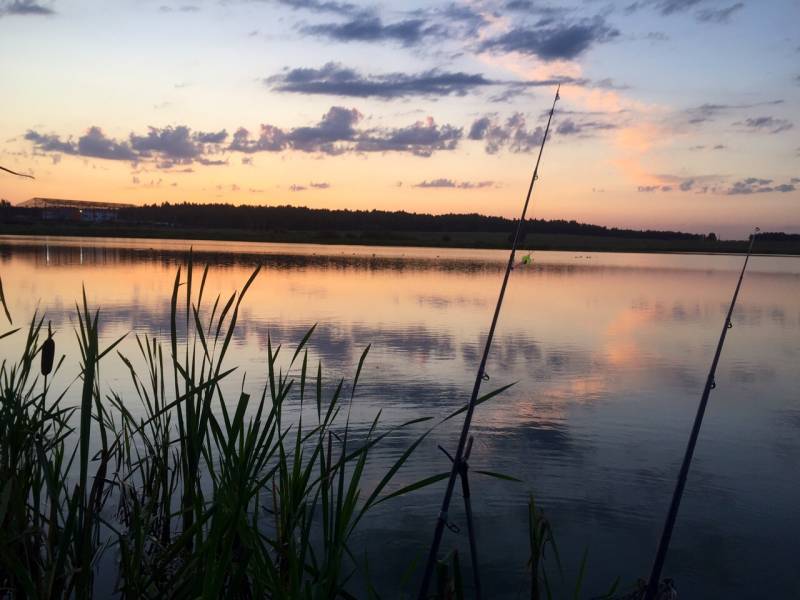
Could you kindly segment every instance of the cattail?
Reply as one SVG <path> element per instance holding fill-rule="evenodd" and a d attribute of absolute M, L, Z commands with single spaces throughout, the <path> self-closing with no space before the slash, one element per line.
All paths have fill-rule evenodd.
<path fill-rule="evenodd" d="M 47 376 L 52 370 L 55 353 L 55 343 L 53 339 L 52 332 L 48 324 L 48 337 L 42 345 L 41 360 L 41 371 L 42 375 Z"/>

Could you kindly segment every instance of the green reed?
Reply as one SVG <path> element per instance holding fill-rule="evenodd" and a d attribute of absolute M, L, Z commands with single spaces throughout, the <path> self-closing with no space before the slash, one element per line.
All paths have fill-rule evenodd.
<path fill-rule="evenodd" d="M 85 292 L 77 308 L 78 376 L 55 398 L 50 383 L 63 371 L 66 356 L 61 356 L 54 371 L 35 365 L 45 345 L 44 317 L 34 315 L 25 337 L 20 361 L 0 363 L 0 590 L 16 598 L 90 598 L 96 593 L 99 576 L 114 582 L 116 593 L 125 598 L 318 598 L 353 597 L 349 591 L 356 575 L 368 580 L 367 570 L 349 544 L 353 533 L 370 508 L 444 479 L 444 472 L 396 489 L 394 478 L 435 426 L 463 412 L 463 408 L 427 428 L 408 445 L 372 486 L 367 484 L 368 459 L 375 448 L 389 436 L 431 418 L 425 417 L 382 429 L 379 411 L 365 434 L 353 439 L 349 414 L 369 347 L 363 351 L 350 387 L 341 379 L 329 390 L 320 363 L 311 365 L 307 346 L 314 327 L 299 342 L 285 366 L 278 362 L 283 350 L 268 340 L 265 358 L 267 381 L 256 397 L 245 391 L 244 376 L 237 398 L 227 398 L 222 388 L 237 369 L 226 361 L 243 301 L 259 270 L 255 269 L 240 291 L 226 298 L 204 299 L 208 268 L 197 279 L 191 256 L 185 269 L 179 269 L 173 283 L 169 342 L 142 335 L 135 336 L 135 355 L 129 356 L 117 349 L 122 338 L 101 349 L 99 331 L 100 312 L 90 310 Z M 99 368 L 113 353 L 129 372 L 134 398 L 101 389 Z M 73 386 L 80 386 L 79 402 L 69 406 L 64 398 Z M 0 302 L 11 326 L 5 295 L 0 290 Z M 483 403 L 503 391 L 506 386 L 479 399 Z M 0 336 L 18 334 L 13 328 Z"/>

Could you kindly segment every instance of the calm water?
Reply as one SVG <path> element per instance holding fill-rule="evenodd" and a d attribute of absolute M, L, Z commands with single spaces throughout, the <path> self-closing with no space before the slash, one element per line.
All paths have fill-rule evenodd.
<path fill-rule="evenodd" d="M 518 380 L 516 387 L 477 411 L 472 466 L 519 476 L 521 485 L 473 476 L 474 501 L 484 575 L 492 598 L 526 597 L 527 497 L 532 491 L 553 522 L 564 564 L 575 571 L 585 547 L 589 552 L 586 590 L 601 594 L 618 574 L 627 583 L 648 573 L 682 452 L 741 262 L 740 257 L 537 252 L 532 265 L 514 269 L 489 366 L 487 388 Z M 372 343 L 354 413 L 362 427 L 382 408 L 384 426 L 421 416 L 443 416 L 466 402 L 504 268 L 504 252 L 191 242 L 199 261 L 213 265 L 207 289 L 227 294 L 241 286 L 256 263 L 265 267 L 248 296 L 232 359 L 248 372 L 247 386 L 255 391 L 264 379 L 267 332 L 275 343 L 295 344 L 310 325 L 319 324 L 311 346 L 329 374 L 351 377 L 362 349 Z M 796 545 L 800 527 L 800 259 L 755 256 L 747 273 L 722 359 L 665 572 L 676 579 L 682 598 L 800 598 Z M 102 336 L 107 342 L 129 331 L 168 337 L 171 283 L 190 243 L 175 241 L 0 237 L 0 272 L 14 320 L 26 321 L 38 304 L 58 330 L 59 351 L 74 352 L 74 305 L 84 283 L 91 303 L 101 308 Z M 395 597 L 404 570 L 428 546 L 442 489 L 436 486 L 373 513 L 357 540 L 370 550 L 370 571 L 387 597 Z M 435 445 L 454 446 L 456 425 L 436 431 L 402 473 L 401 484 L 448 469 L 448 463 Z M 120 364 L 110 359 L 101 369 L 108 384 L 124 392 L 128 383 Z M 394 439 L 377 457 L 388 463 L 422 428 Z M 465 534 L 447 534 L 444 546 L 465 548 Z M 0 357 L 14 356 L 15 342 L 0 340 Z M 453 521 L 464 526 L 458 496 Z"/>

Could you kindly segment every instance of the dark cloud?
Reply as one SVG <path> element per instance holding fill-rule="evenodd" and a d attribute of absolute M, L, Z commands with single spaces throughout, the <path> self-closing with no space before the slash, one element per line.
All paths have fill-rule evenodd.
<path fill-rule="evenodd" d="M 304 127 L 299 127 L 292 130 L 286 136 L 287 142 L 293 149 L 308 152 L 322 152 L 328 154 L 339 154 L 345 150 L 340 146 L 336 142 L 352 141 L 356 135 L 355 125 L 361 120 L 362 116 L 355 108 L 349 109 L 342 107 L 331 107 L 316 126 Z"/>
<path fill-rule="evenodd" d="M 508 86 L 504 95 L 506 99 L 533 87 L 554 86 L 561 84 L 586 85 L 588 80 L 565 77 L 526 81 L 513 81 L 491 80 L 480 74 L 442 71 L 434 69 L 415 74 L 393 73 L 379 75 L 363 74 L 354 69 L 330 61 L 319 68 L 294 68 L 265 79 L 264 83 L 277 91 L 308 94 L 321 94 L 354 97 L 373 97 L 388 99 L 416 96 L 444 96 L 453 95 L 462 96 L 473 90 L 494 86 Z M 598 87 L 604 87 L 604 82 L 597 82 Z"/>
<path fill-rule="evenodd" d="M 527 129 L 525 116 L 520 113 L 515 113 L 504 122 L 500 122 L 495 116 L 489 115 L 479 118 L 472 123 L 468 136 L 472 140 L 479 140 L 485 142 L 485 151 L 490 154 L 494 154 L 504 147 L 515 153 L 528 152 L 539 146 L 542 141 L 544 133 L 543 128 L 539 126 L 534 129 Z"/>
<path fill-rule="evenodd" d="M 417 44 L 425 37 L 439 31 L 436 25 L 427 25 L 425 19 L 408 19 L 389 24 L 384 24 L 380 17 L 364 14 L 343 23 L 328 23 L 305 26 L 301 29 L 303 33 L 325 37 L 339 42 L 381 42 L 386 41 L 397 42 L 405 46 L 411 46 Z"/>
<path fill-rule="evenodd" d="M 146 135 L 131 133 L 128 141 L 120 141 L 106 136 L 100 127 L 92 126 L 76 142 L 71 138 L 64 140 L 53 134 L 43 134 L 29 129 L 24 138 L 33 144 L 36 149 L 45 152 L 58 152 L 73 155 L 111 160 L 140 161 L 152 161 L 157 168 L 170 169 L 179 164 L 189 164 L 194 161 L 206 165 L 227 164 L 223 161 L 209 159 L 204 156 L 227 138 L 227 132 L 223 131 L 210 133 L 202 132 L 192 132 L 187 126 L 167 127 L 162 129 L 151 127 Z"/>
<path fill-rule="evenodd" d="M 348 149 L 339 142 L 353 142 L 356 133 L 355 126 L 362 116 L 356 109 L 348 109 L 341 107 L 332 107 L 315 126 L 298 127 L 287 131 L 273 125 L 263 124 L 258 138 L 252 139 L 247 129 L 241 128 L 234 133 L 229 150 L 247 153 L 264 152 L 277 152 L 289 149 L 293 149 L 305 152 L 319 152 L 331 155 L 341 154 Z"/>
<path fill-rule="evenodd" d="M 231 144 L 227 147 L 231 151 L 247 153 L 253 153 L 265 151 L 270 152 L 277 152 L 285 149 L 286 145 L 285 135 L 283 131 L 275 126 L 265 124 L 261 126 L 259 137 L 255 139 L 251 139 L 249 131 L 245 128 L 241 127 L 233 134 Z"/>
<path fill-rule="evenodd" d="M 433 16 L 439 18 L 452 27 L 455 24 L 460 25 L 460 34 L 463 36 L 474 35 L 478 33 L 482 27 L 491 24 L 484 12 L 476 9 L 466 4 L 461 4 L 451 3 L 435 12 Z"/>
<path fill-rule="evenodd" d="M 793 124 L 789 120 L 776 118 L 769 116 L 761 116 L 763 117 L 748 118 L 742 121 L 733 124 L 743 126 L 750 130 L 757 131 L 765 131 L 772 134 L 776 134 L 793 128 Z"/>
<path fill-rule="evenodd" d="M 391 73 L 384 75 L 364 75 L 353 69 L 347 68 L 338 63 L 330 62 L 319 68 L 297 68 L 266 79 L 265 83 L 279 91 L 309 94 L 321 94 L 356 97 L 376 97 L 388 99 L 417 95 L 447 96 L 452 94 L 461 96 L 476 88 L 495 84 L 482 75 L 459 72 L 447 72 L 434 69 L 416 74 Z"/>
<path fill-rule="evenodd" d="M 332 186 L 327 182 L 310 182 L 310 187 L 316 189 L 328 189 Z"/>
<path fill-rule="evenodd" d="M 429 156 L 437 150 L 453 150 L 462 136 L 462 130 L 449 125 L 438 126 L 431 117 L 404 128 L 377 128 L 362 130 L 356 127 L 363 117 L 357 110 L 340 107 L 332 107 L 316 126 L 300 127 L 285 131 L 275 126 L 266 124 L 262 125 L 259 137 L 252 139 L 248 130 L 241 128 L 235 132 L 228 149 L 232 151 L 251 153 L 266 151 L 275 152 L 291 149 L 306 152 L 317 152 L 335 156 L 350 151 L 363 152 L 407 152 L 420 156 Z"/>
<path fill-rule="evenodd" d="M 562 135 L 577 135 L 583 137 L 587 137 L 601 131 L 616 129 L 617 125 L 610 123 L 598 121 L 588 120 L 583 121 L 567 118 L 558 125 L 556 132 Z"/>
<path fill-rule="evenodd" d="M 732 104 L 706 103 L 695 107 L 691 107 L 682 111 L 690 124 L 696 124 L 713 121 L 716 117 L 736 110 L 756 108 L 766 106 L 774 106 L 783 104 L 784 100 L 779 99 L 767 101 L 745 104 Z"/>
<path fill-rule="evenodd" d="M 76 153 L 82 156 L 113 160 L 120 160 L 135 161 L 138 157 L 127 142 L 120 142 L 106 136 L 99 127 L 94 126 L 89 128 L 86 135 L 80 137 L 78 141 Z"/>
<path fill-rule="evenodd" d="M 695 15 L 697 20 L 701 22 L 722 23 L 727 23 L 733 14 L 743 8 L 744 5 L 741 1 L 726 8 L 708 8 L 698 11 Z"/>
<path fill-rule="evenodd" d="M 784 193 L 796 191 L 795 182 L 773 185 L 773 179 L 767 179 L 751 177 L 738 181 L 724 192 L 728 195 L 747 195 L 757 193 L 771 193 L 773 192 Z"/>
<path fill-rule="evenodd" d="M 481 49 L 496 52 L 516 52 L 536 56 L 544 60 L 574 59 L 596 44 L 610 41 L 619 35 L 619 31 L 607 24 L 603 18 L 599 17 L 578 22 L 541 22 L 531 27 L 519 27 L 482 43 Z"/>
<path fill-rule="evenodd" d="M 193 132 L 186 126 L 158 128 L 150 127 L 146 136 L 131 134 L 130 139 L 131 146 L 142 157 L 149 157 L 155 154 L 168 159 L 190 162 L 206 152 L 205 144 L 219 144 L 224 142 L 229 134 L 224 130 L 215 133 Z"/>
<path fill-rule="evenodd" d="M 36 0 L 0 0 L 0 17 L 8 15 L 33 16 L 45 16 L 55 14 L 54 10 L 44 3 Z"/>
<path fill-rule="evenodd" d="M 294 192 L 299 192 L 307 190 L 307 187 L 301 185 L 293 184 L 289 187 L 289 191 Z"/>
<path fill-rule="evenodd" d="M 652 185 L 654 186 L 638 186 L 638 191 L 641 192 L 647 192 L 645 193 L 653 192 L 659 189 L 661 187 L 657 185 Z"/>
<path fill-rule="evenodd" d="M 43 134 L 30 130 L 25 133 L 24 139 L 33 143 L 35 148 L 43 152 L 62 152 L 68 154 L 77 154 L 77 149 L 71 140 L 63 141 L 57 136 L 53 134 Z"/>
<path fill-rule="evenodd" d="M 418 121 L 409 127 L 384 130 L 371 130 L 361 137 L 355 147 L 356 151 L 369 152 L 407 152 L 418 156 L 429 157 L 434 151 L 455 149 L 463 134 L 462 129 L 449 125 L 440 126 L 430 117 L 423 121 Z"/>
<path fill-rule="evenodd" d="M 412 187 L 423 188 L 444 188 L 467 189 L 480 189 L 494 186 L 494 181 L 486 181 L 470 182 L 468 181 L 458 182 L 451 179 L 443 178 L 437 178 L 439 179 L 426 180 L 416 184 Z"/>
<path fill-rule="evenodd" d="M 643 8 L 650 8 L 665 16 L 687 13 L 696 9 L 694 16 L 697 21 L 705 23 L 727 23 L 732 15 L 744 7 L 743 2 L 737 2 L 728 6 L 720 6 L 712 0 L 638 0 L 626 6 L 625 11 L 629 15 Z"/>

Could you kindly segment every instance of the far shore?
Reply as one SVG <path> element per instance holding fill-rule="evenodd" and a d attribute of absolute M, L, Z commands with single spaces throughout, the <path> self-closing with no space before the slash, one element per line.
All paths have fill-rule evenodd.
<path fill-rule="evenodd" d="M 141 238 L 282 243 L 302 243 L 342 245 L 421 247 L 476 249 L 508 249 L 510 245 L 510 234 L 477 232 L 343 231 L 305 231 L 225 229 L 143 226 L 124 224 L 50 223 L 0 224 L 0 235 L 94 237 Z M 740 254 L 746 252 L 749 243 L 744 240 L 711 240 L 705 239 L 675 240 L 536 233 L 528 235 L 520 246 L 521 250 L 538 250 L 604 252 L 720 254 Z M 758 240 L 754 249 L 754 254 L 800 256 L 800 242 L 790 241 Z"/>

